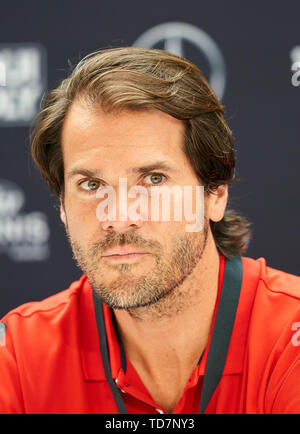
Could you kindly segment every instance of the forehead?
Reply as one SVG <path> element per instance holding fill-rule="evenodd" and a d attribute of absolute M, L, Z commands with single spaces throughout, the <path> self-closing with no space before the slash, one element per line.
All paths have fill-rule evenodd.
<path fill-rule="evenodd" d="M 69 164 L 79 158 L 100 158 L 108 160 L 118 157 L 130 164 L 130 159 L 146 158 L 163 156 L 170 159 L 182 159 L 184 155 L 182 148 L 184 137 L 184 122 L 158 110 L 124 110 L 116 112 L 105 113 L 99 108 L 88 107 L 84 102 L 76 102 L 70 108 L 65 120 L 62 131 L 62 147 L 65 164 Z"/>
<path fill-rule="evenodd" d="M 184 126 L 183 122 L 159 110 L 121 110 L 109 112 L 105 112 L 100 108 L 87 106 L 83 101 L 78 101 L 73 104 L 68 112 L 63 126 L 62 135 L 62 142 L 66 144 L 71 137 L 73 142 L 92 141 L 95 137 L 100 146 L 130 146 L 139 144 L 139 138 L 146 144 L 151 143 L 154 138 L 161 137 L 164 139 L 171 138 L 181 142 L 184 135 Z M 148 139 L 150 133 L 150 138 Z"/>

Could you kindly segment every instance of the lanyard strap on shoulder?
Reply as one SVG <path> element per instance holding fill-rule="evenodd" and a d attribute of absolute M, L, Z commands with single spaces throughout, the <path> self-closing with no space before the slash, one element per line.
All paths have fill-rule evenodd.
<path fill-rule="evenodd" d="M 109 385 L 113 395 L 114 400 L 120 414 L 128 414 L 127 409 L 121 396 L 118 388 L 112 377 L 109 359 L 107 339 L 104 318 L 102 303 L 99 297 L 95 293 L 93 290 L 93 297 L 95 314 L 98 332 L 100 347 L 100 351 L 101 355 L 106 379 Z"/>
<path fill-rule="evenodd" d="M 223 371 L 230 341 L 239 300 L 243 275 L 242 257 L 238 256 L 230 260 L 226 260 L 222 289 L 219 302 L 207 359 L 200 403 L 199 413 L 203 414 L 221 378 Z"/>

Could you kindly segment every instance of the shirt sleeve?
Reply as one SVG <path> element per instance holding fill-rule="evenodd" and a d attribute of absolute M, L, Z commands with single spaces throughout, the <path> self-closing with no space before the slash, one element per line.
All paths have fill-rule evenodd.
<path fill-rule="evenodd" d="M 0 384 L 0 414 L 15 414 L 24 413 L 24 409 L 21 390 L 18 368 L 14 352 L 12 339 L 9 332 L 9 327 L 6 327 L 5 333 L 2 332 L 0 347 L 0 375 L 1 379 Z M 2 322 L 2 329 L 4 328 Z"/>

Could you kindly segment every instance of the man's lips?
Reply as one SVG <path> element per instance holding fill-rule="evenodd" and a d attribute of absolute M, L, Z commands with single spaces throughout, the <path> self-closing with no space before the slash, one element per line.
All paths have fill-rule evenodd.
<path fill-rule="evenodd" d="M 117 248 L 115 248 L 107 250 L 102 256 L 102 257 L 121 256 L 132 255 L 147 254 L 148 252 L 143 251 L 136 248 L 124 247 L 123 248 L 119 247 Z"/>

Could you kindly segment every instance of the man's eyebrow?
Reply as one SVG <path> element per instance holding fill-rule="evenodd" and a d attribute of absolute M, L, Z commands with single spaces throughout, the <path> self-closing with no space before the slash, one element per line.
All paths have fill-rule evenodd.
<path fill-rule="evenodd" d="M 79 168 L 74 168 L 69 171 L 67 171 L 66 175 L 66 179 L 69 179 L 77 175 L 82 175 L 91 178 L 99 176 L 99 173 L 96 171 L 95 173 L 94 171 L 83 168 L 77 167 Z"/>
<path fill-rule="evenodd" d="M 163 161 L 159 161 L 143 166 L 135 167 L 131 169 L 130 170 L 131 173 L 136 173 L 141 174 L 149 172 L 156 170 L 163 170 L 173 172 L 178 172 L 178 169 L 177 169 L 168 163 Z M 66 174 L 66 178 L 69 179 L 77 175 L 82 175 L 91 178 L 97 177 L 101 176 L 101 172 L 83 168 L 78 167 L 78 168 L 74 167 L 74 168 L 67 172 Z"/>
<path fill-rule="evenodd" d="M 179 170 L 177 169 L 168 163 L 163 161 L 156 161 L 158 162 L 151 163 L 151 164 L 140 167 L 136 167 L 131 169 L 131 172 L 134 173 L 145 173 L 156 170 L 163 170 L 173 172 L 175 172 Z"/>

